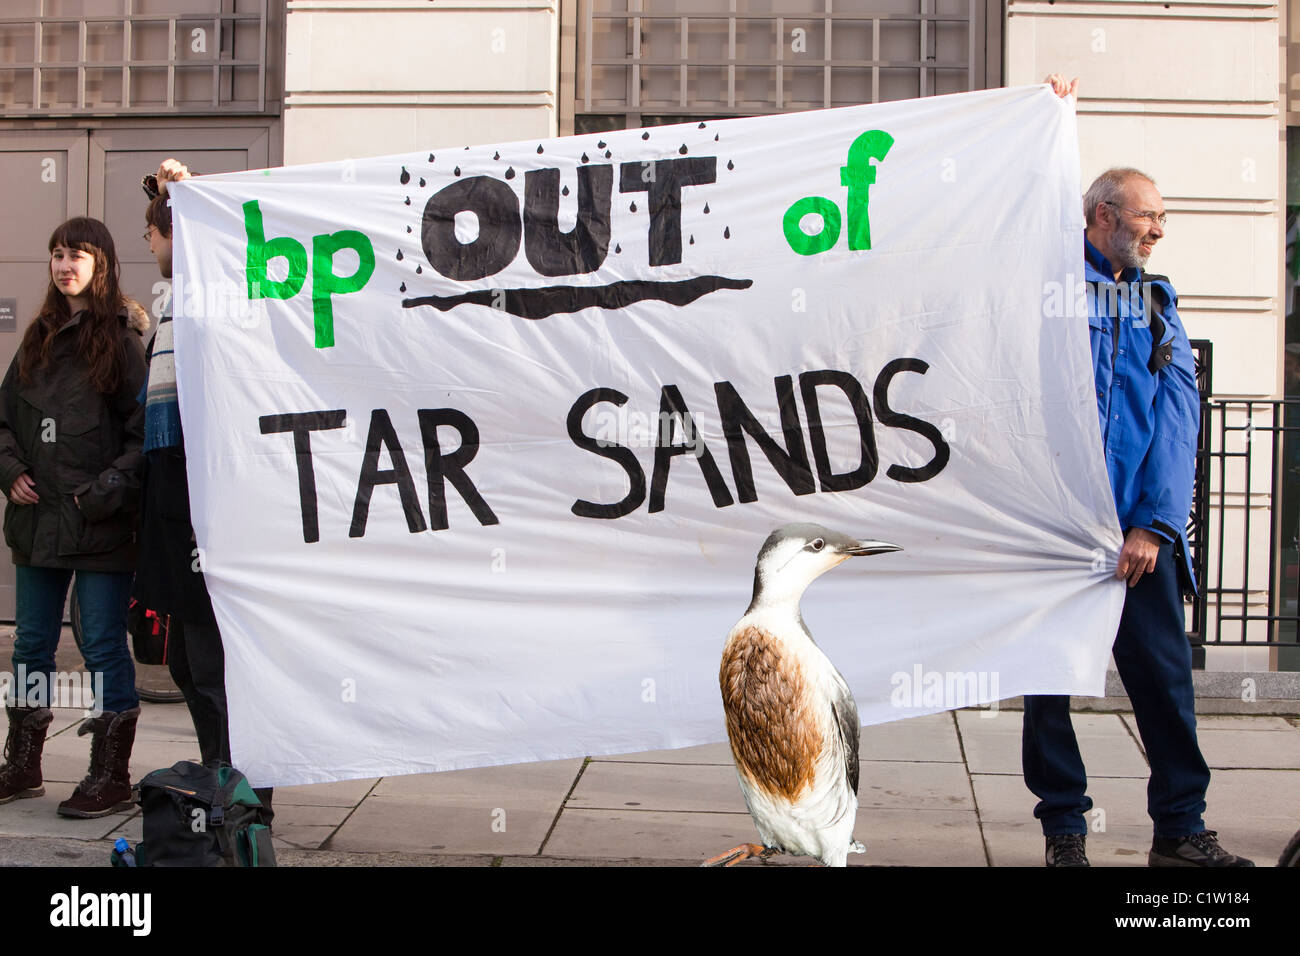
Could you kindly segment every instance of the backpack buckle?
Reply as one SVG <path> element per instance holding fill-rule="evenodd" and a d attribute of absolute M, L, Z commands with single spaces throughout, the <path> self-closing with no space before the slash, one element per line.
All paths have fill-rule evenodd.
<path fill-rule="evenodd" d="M 224 823 L 224 807 L 220 805 L 215 805 L 211 807 L 209 815 L 209 822 L 212 827 L 221 827 Z"/>

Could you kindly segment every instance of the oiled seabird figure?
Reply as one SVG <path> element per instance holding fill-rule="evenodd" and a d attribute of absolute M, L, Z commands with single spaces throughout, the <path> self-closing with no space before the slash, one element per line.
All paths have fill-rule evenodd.
<path fill-rule="evenodd" d="M 865 851 L 853 838 L 859 777 L 859 720 L 856 704 L 843 677 L 813 640 L 800 614 L 799 599 L 814 579 L 850 557 L 900 551 L 900 547 L 883 541 L 860 541 L 815 524 L 790 524 L 773 531 L 758 554 L 752 603 L 726 639 L 719 676 L 729 738 L 741 789 L 763 844 L 745 844 L 709 860 L 704 865 L 732 865 L 751 856 L 768 857 L 778 852 L 810 856 L 829 866 L 845 866 L 847 853 Z"/>

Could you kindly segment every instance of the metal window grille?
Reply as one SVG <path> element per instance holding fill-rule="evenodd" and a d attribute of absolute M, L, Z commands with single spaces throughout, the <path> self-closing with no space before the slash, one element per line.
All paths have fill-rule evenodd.
<path fill-rule="evenodd" d="M 35 16 L 0 16 L 0 99 L 7 117 L 35 116 L 194 113 L 267 113 L 268 0 L 210 0 L 210 9 L 167 13 L 135 13 L 139 0 L 121 0 L 121 12 L 108 15 L 46 15 L 47 10 L 60 9 L 48 0 L 34 0 Z"/>
<path fill-rule="evenodd" d="M 766 4 L 753 0 L 580 0 L 575 125 L 577 132 L 631 127 L 698 118 L 790 112 L 986 88 L 989 57 L 1000 64 L 1000 53 L 987 50 L 988 0 L 780 0 Z M 994 4 L 999 24 L 1001 6 Z"/>

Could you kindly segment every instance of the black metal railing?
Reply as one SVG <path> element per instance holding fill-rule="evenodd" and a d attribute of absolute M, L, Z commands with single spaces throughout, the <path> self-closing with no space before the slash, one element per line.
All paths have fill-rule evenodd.
<path fill-rule="evenodd" d="M 1260 646 L 1275 649 L 1277 670 L 1300 669 L 1300 645 L 1296 644 L 1300 614 L 1300 397 L 1277 400 L 1229 400 L 1209 398 L 1212 351 L 1209 342 L 1193 342 L 1202 401 L 1193 507 L 1188 529 L 1192 560 L 1200 589 L 1188 612 L 1188 634 L 1198 666 L 1203 666 L 1206 646 Z"/>
<path fill-rule="evenodd" d="M 1192 511 L 1188 521 L 1187 532 L 1191 561 L 1199 591 L 1189 610 L 1187 625 L 1188 635 L 1194 646 L 1204 643 L 1206 608 L 1207 534 L 1209 515 L 1209 449 L 1208 440 L 1211 433 L 1209 397 L 1212 393 L 1212 366 L 1213 344 L 1208 340 L 1193 340 L 1191 344 L 1195 357 L 1195 369 L 1198 388 L 1201 398 L 1201 412 Z M 1203 666 L 1204 654 L 1202 650 L 1194 654 L 1197 666 Z"/>

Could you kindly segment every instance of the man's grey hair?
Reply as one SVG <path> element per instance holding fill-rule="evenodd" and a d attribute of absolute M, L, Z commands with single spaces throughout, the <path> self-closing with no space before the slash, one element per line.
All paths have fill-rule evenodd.
<path fill-rule="evenodd" d="M 1083 200 L 1086 226 L 1094 226 L 1096 219 L 1096 207 L 1102 203 L 1111 203 L 1122 206 L 1124 187 L 1131 179 L 1138 178 L 1148 181 L 1154 186 L 1154 179 L 1140 170 L 1130 167 L 1115 167 L 1107 170 L 1098 176 L 1087 190 Z"/>

